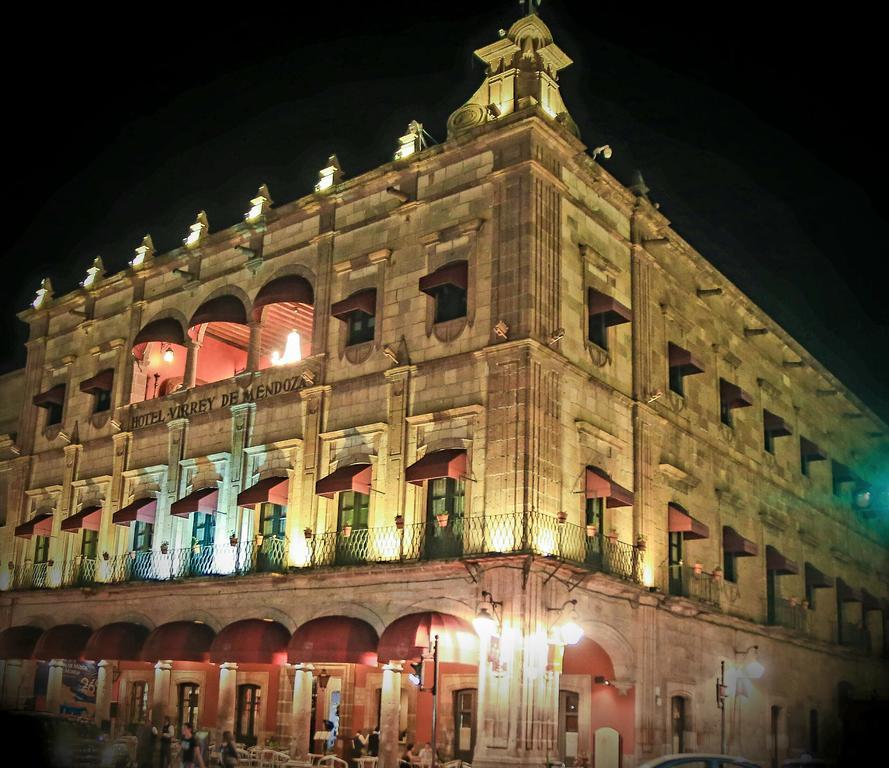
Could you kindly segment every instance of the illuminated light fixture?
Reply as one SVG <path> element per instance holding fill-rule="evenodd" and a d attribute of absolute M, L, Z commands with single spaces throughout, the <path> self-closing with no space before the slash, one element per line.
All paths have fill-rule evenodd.
<path fill-rule="evenodd" d="M 863 487 L 856 490 L 854 498 L 856 506 L 860 509 L 867 509 L 871 503 L 872 497 L 870 488 L 866 487 Z"/>
<path fill-rule="evenodd" d="M 245 220 L 249 223 L 253 223 L 258 221 L 264 217 L 272 203 L 269 191 L 266 185 L 262 184 L 259 188 L 256 197 L 250 200 L 251 207 L 245 215 Z"/>
<path fill-rule="evenodd" d="M 91 266 L 88 268 L 85 279 L 80 283 L 81 287 L 88 289 L 92 288 L 101 280 L 105 273 L 104 265 L 100 256 L 95 258 Z"/>
<path fill-rule="evenodd" d="M 293 329 L 288 335 L 286 340 L 284 353 L 282 355 L 276 350 L 271 353 L 271 364 L 277 366 L 281 366 L 300 361 L 302 359 L 301 354 L 301 341 L 299 333 Z"/>
<path fill-rule="evenodd" d="M 328 158 L 327 165 L 319 171 L 319 179 L 314 188 L 315 192 L 325 192 L 330 189 L 341 180 L 342 170 L 337 157 L 334 153 Z"/>
<path fill-rule="evenodd" d="M 410 663 L 410 667 L 412 671 L 408 674 L 408 678 L 409 682 L 417 687 L 422 689 L 423 683 L 423 669 L 424 661 L 421 657 L 420 661 Z"/>
<path fill-rule="evenodd" d="M 398 139 L 399 145 L 394 156 L 394 160 L 400 160 L 411 156 L 425 147 L 425 142 L 423 138 L 423 129 L 422 124 L 414 120 L 409 123 L 406 133 Z"/>
<path fill-rule="evenodd" d="M 164 362 L 169 364 L 174 362 L 175 356 L 174 352 L 171 346 L 167 346 L 162 353 L 162 358 Z"/>
<path fill-rule="evenodd" d="M 195 223 L 191 224 L 189 233 L 183 241 L 186 247 L 193 248 L 198 246 L 205 237 L 209 226 L 206 212 L 200 211 L 197 216 Z"/>
<path fill-rule="evenodd" d="M 32 302 L 32 307 L 35 309 L 40 309 L 52 299 L 53 295 L 53 289 L 50 279 L 47 277 L 42 279 L 40 286 L 37 290 L 35 297 Z"/>
<path fill-rule="evenodd" d="M 745 665 L 745 671 L 748 678 L 752 680 L 760 679 L 763 675 L 765 670 L 763 665 L 758 661 L 758 646 L 754 645 L 745 653 L 745 657 L 748 652 L 753 650 L 753 659 Z"/>
<path fill-rule="evenodd" d="M 473 625 L 477 634 L 480 638 L 489 639 L 496 634 L 499 634 L 501 622 L 497 614 L 497 609 L 502 607 L 502 601 L 494 601 L 490 592 L 486 591 L 482 591 L 482 603 L 479 607 L 476 616 L 473 620 Z M 490 611 L 487 609 L 490 605 Z"/>
<path fill-rule="evenodd" d="M 559 608 L 548 608 L 547 610 L 553 612 L 558 612 L 559 616 L 556 621 L 554 626 L 550 626 L 551 637 L 557 640 L 560 638 L 565 645 L 575 645 L 581 640 L 584 634 L 583 630 L 578 623 L 578 618 L 576 609 L 577 599 L 569 599 Z M 566 614 L 566 610 L 570 604 L 571 608 L 570 612 Z"/>
<path fill-rule="evenodd" d="M 595 148 L 592 153 L 592 158 L 595 162 L 600 155 L 606 160 L 611 158 L 613 154 L 613 150 L 610 146 L 606 144 Z"/>
<path fill-rule="evenodd" d="M 135 249 L 135 257 L 129 263 L 130 267 L 134 269 L 139 269 L 144 267 L 152 260 L 155 250 L 151 234 L 144 237 L 141 245 Z"/>

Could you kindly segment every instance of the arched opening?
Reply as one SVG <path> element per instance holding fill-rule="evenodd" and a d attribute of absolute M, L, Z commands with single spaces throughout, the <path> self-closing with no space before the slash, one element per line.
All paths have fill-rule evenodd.
<path fill-rule="evenodd" d="M 129 402 L 135 403 L 167 395 L 182 387 L 187 353 L 185 333 L 181 324 L 175 318 L 160 318 L 149 323 L 136 335 L 131 352 L 133 359 L 133 374 Z"/>
<path fill-rule="evenodd" d="M 188 333 L 193 361 L 185 373 L 185 387 L 225 380 L 247 370 L 250 335 L 245 307 L 239 299 L 231 295 L 222 295 L 204 302 L 194 313 L 190 319 Z"/>
<path fill-rule="evenodd" d="M 310 283 L 304 278 L 294 275 L 286 275 L 272 280 L 261 288 L 253 301 L 251 325 L 255 348 L 252 352 L 251 368 L 262 369 L 295 363 L 313 354 L 312 341 L 314 322 L 314 292 Z"/>

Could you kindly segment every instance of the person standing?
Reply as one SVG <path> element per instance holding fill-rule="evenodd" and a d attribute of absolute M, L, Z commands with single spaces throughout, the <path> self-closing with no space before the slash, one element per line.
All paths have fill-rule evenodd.
<path fill-rule="evenodd" d="M 368 756 L 379 757 L 380 739 L 380 731 L 378 725 L 371 733 L 368 738 L 367 752 L 368 751 Z"/>
<path fill-rule="evenodd" d="M 155 743 L 158 733 L 157 728 L 148 722 L 141 724 L 138 732 L 137 741 L 137 751 L 136 760 L 139 768 L 152 768 L 154 760 Z"/>
<path fill-rule="evenodd" d="M 160 768 L 171 768 L 171 751 L 172 743 L 175 733 L 169 717 L 165 717 L 164 722 L 160 731 Z"/>
<path fill-rule="evenodd" d="M 233 768 L 238 765 L 238 756 L 233 734 L 229 731 L 224 731 L 222 739 L 223 743 L 220 749 L 220 761 L 223 768 Z"/>
<path fill-rule="evenodd" d="M 180 759 L 182 768 L 205 768 L 205 764 L 201 752 L 200 744 L 194 734 L 193 728 L 191 723 L 187 723 L 182 726 L 182 733 Z"/>

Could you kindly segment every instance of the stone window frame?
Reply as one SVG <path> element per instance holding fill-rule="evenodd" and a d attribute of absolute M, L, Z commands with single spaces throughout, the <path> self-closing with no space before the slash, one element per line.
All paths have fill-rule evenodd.
<path fill-rule="evenodd" d="M 613 353 L 614 339 L 616 332 L 615 327 L 606 328 L 608 348 L 600 346 L 589 339 L 589 291 L 592 289 L 605 295 L 613 297 L 619 301 L 621 298 L 617 289 L 617 276 L 623 271 L 590 245 L 580 247 L 582 272 L 582 310 L 578 321 L 581 338 L 591 361 L 596 367 L 604 367 L 612 365 L 615 360 Z M 632 309 L 631 302 L 625 304 Z"/>

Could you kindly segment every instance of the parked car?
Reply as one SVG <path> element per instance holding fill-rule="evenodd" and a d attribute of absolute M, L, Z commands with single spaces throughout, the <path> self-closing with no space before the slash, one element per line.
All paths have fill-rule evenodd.
<path fill-rule="evenodd" d="M 762 768 L 759 765 L 743 757 L 712 754 L 690 753 L 667 755 L 647 762 L 639 766 L 639 768 Z"/>

